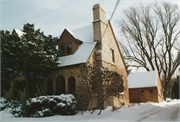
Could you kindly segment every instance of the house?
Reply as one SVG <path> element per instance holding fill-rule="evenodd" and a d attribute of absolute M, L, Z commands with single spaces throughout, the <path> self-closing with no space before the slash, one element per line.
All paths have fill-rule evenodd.
<path fill-rule="evenodd" d="M 92 64 L 96 64 L 99 67 L 105 67 L 111 70 L 116 71 L 123 76 L 124 92 L 120 96 L 120 101 L 115 97 L 111 97 L 105 101 L 104 106 L 118 106 L 122 103 L 125 105 L 129 105 L 129 95 L 127 79 L 128 73 L 123 59 L 116 39 L 111 25 L 110 21 L 106 21 L 106 13 L 104 9 L 100 4 L 93 5 L 93 16 L 94 20 L 90 25 L 73 30 L 68 30 L 70 29 L 65 28 L 59 38 L 58 45 L 58 49 L 62 52 L 59 58 L 60 63 L 57 68 L 52 70 L 52 73 L 48 76 L 44 78 L 40 84 L 42 85 L 43 95 L 52 95 L 69 94 L 73 94 L 74 90 L 75 90 L 76 86 L 81 79 L 76 75 L 78 74 L 82 64 L 85 64 L 89 62 Z M 97 105 L 92 105 L 95 106 Z"/>
<path fill-rule="evenodd" d="M 123 75 L 124 85 L 125 91 L 121 96 L 121 100 L 125 105 L 129 105 L 129 98 L 127 80 L 127 75 L 128 75 L 123 59 L 112 28 L 110 21 L 106 22 L 106 13 L 104 9 L 100 4 L 93 5 L 93 16 L 94 20 L 90 25 L 73 30 L 69 30 L 66 27 L 60 36 L 58 43 L 58 48 L 63 52 L 59 58 L 60 63 L 58 68 L 54 70 L 50 76 L 44 78 L 43 83 L 44 90 L 46 94 L 63 94 L 61 93 L 67 94 L 72 93 L 75 88 L 78 81 L 80 81 L 79 77 L 77 77 L 78 72 L 79 74 L 80 65 L 88 62 L 92 63 L 96 63 L 100 67 L 106 67 L 110 69 L 110 70 L 114 70 Z M 119 101 L 115 98 L 111 98 L 105 102 L 105 106 L 110 105 L 119 106 Z"/>
<path fill-rule="evenodd" d="M 129 74 L 128 79 L 129 92 L 130 102 L 133 103 L 145 102 L 149 101 L 156 102 L 162 102 L 164 101 L 163 90 L 160 78 L 158 72 L 159 71 L 148 71 L 150 72 L 145 72 L 135 73 Z"/>

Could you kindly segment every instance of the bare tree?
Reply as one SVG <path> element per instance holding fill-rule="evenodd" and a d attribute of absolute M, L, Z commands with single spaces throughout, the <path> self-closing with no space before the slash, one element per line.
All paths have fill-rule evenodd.
<path fill-rule="evenodd" d="M 131 7 L 124 11 L 125 16 L 123 20 L 119 23 L 124 38 L 122 40 L 124 41 L 119 42 L 125 59 L 131 67 L 135 67 L 137 68 L 144 67 L 147 71 L 158 70 L 159 74 L 163 80 L 165 78 L 165 87 L 164 85 L 165 95 L 166 95 L 169 84 L 171 78 L 178 66 L 178 51 L 180 51 L 180 43 L 179 39 L 180 35 L 180 29 L 179 25 L 180 21 L 180 14 L 178 6 L 168 3 L 160 3 L 162 4 L 152 3 L 154 4 L 149 4 L 145 6 L 140 4 L 138 7 Z"/>
<path fill-rule="evenodd" d="M 82 104 L 82 114 L 84 109 L 85 111 L 88 109 L 93 111 L 91 112 L 92 114 L 95 110 L 100 109 L 99 115 L 100 113 L 101 115 L 101 110 L 105 109 L 104 108 L 104 102 L 109 98 L 113 96 L 117 97 L 120 103 L 122 103 L 123 102 L 119 100 L 121 92 L 125 91 L 124 90 L 122 75 L 121 75 L 114 71 L 110 71 L 109 69 L 103 67 L 99 67 L 91 65 L 89 63 L 85 65 L 82 65 L 82 67 L 78 75 L 79 78 L 81 79 L 76 86 L 76 98 L 77 98 L 83 101 Z M 93 107 L 93 104 L 95 104 L 95 107 Z M 96 102 L 97 100 L 97 104 Z"/>

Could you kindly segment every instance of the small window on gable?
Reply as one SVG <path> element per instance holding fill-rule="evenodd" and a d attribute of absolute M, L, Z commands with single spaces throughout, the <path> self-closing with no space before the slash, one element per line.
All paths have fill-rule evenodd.
<path fill-rule="evenodd" d="M 71 44 L 67 44 L 67 54 L 71 54 L 72 52 L 72 45 Z"/>
<path fill-rule="evenodd" d="M 145 93 L 144 92 L 144 90 L 141 90 L 141 94 Z"/>
<path fill-rule="evenodd" d="M 141 96 L 144 96 L 144 90 L 141 90 Z"/>
<path fill-rule="evenodd" d="M 150 92 L 153 96 L 153 90 L 150 90 Z"/>
<path fill-rule="evenodd" d="M 61 45 L 60 47 L 61 55 L 64 55 L 65 53 L 65 45 Z"/>
<path fill-rule="evenodd" d="M 111 62 L 114 63 L 115 63 L 114 52 L 114 50 L 113 49 L 109 50 L 111 51 Z"/>

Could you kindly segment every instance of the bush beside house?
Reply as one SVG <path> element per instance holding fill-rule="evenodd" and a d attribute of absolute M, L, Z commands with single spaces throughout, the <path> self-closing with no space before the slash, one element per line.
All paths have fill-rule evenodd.
<path fill-rule="evenodd" d="M 51 116 L 56 114 L 67 115 L 73 115 L 77 113 L 77 102 L 74 96 L 70 94 L 68 95 L 66 95 L 62 94 L 63 95 L 44 96 L 42 96 L 34 98 L 29 98 L 26 102 L 24 106 L 18 102 L 17 101 L 13 101 L 1 100 L 1 107 L 5 109 L 6 108 L 11 108 L 10 112 L 16 117 L 42 117 Z"/>

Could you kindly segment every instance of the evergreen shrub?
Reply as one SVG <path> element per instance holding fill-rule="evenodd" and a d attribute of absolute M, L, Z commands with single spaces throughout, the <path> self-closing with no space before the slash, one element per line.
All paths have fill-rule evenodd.
<path fill-rule="evenodd" d="M 75 115 L 77 112 L 77 102 L 74 96 L 70 94 L 68 95 L 60 94 L 62 95 L 45 96 L 41 96 L 33 98 L 28 98 L 30 99 L 26 100 L 24 107 L 20 102 L 11 100 L 12 101 L 8 101 L 4 99 L 0 101 L 1 105 L 1 108 L 6 109 L 6 108 L 10 108 L 10 112 L 16 117 L 43 117 L 52 116 L 56 114 L 67 115 Z"/>
<path fill-rule="evenodd" d="M 77 113 L 77 102 L 74 96 L 69 94 L 70 95 L 66 95 L 62 94 L 63 95 L 49 96 L 42 96 L 34 98 L 31 98 L 26 101 L 24 108 L 25 111 L 23 113 L 24 115 L 22 116 L 33 117 L 40 117 L 51 116 L 56 114 L 67 115 L 73 115 Z"/>

